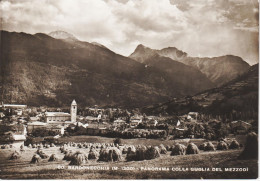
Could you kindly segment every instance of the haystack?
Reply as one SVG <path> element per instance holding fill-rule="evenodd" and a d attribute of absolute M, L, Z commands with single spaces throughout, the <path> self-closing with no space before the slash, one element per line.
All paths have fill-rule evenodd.
<path fill-rule="evenodd" d="M 30 144 L 26 147 L 31 148 L 32 148 L 32 145 Z"/>
<path fill-rule="evenodd" d="M 64 157 L 63 160 L 70 161 L 72 160 L 73 154 L 71 150 L 67 152 Z"/>
<path fill-rule="evenodd" d="M 250 132 L 252 133 L 249 133 L 247 137 L 245 146 L 243 152 L 240 154 L 239 159 L 258 159 L 258 137 L 256 133 L 254 132 Z"/>
<path fill-rule="evenodd" d="M 199 150 L 197 146 L 198 145 L 196 145 L 193 143 L 189 143 L 186 150 L 186 154 L 199 154 Z"/>
<path fill-rule="evenodd" d="M 69 165 L 81 165 L 86 163 L 87 159 L 86 155 L 78 151 L 77 153 L 76 151 L 75 155 L 74 153 L 71 159 L 71 161 Z"/>
<path fill-rule="evenodd" d="M 38 148 L 36 152 L 36 153 L 40 155 L 43 151 L 42 149 Z"/>
<path fill-rule="evenodd" d="M 166 149 L 167 151 L 171 151 L 171 146 L 170 145 L 166 145 Z"/>
<path fill-rule="evenodd" d="M 239 149 L 240 145 L 238 141 L 237 140 L 233 140 L 230 145 L 229 148 L 230 149 Z"/>
<path fill-rule="evenodd" d="M 60 150 L 62 154 L 65 150 L 64 146 L 61 146 L 60 149 Z"/>
<path fill-rule="evenodd" d="M 125 147 L 122 149 L 122 154 L 127 154 L 128 149 Z"/>
<path fill-rule="evenodd" d="M 9 149 L 9 145 L 2 145 L 1 148 L 4 149 Z"/>
<path fill-rule="evenodd" d="M 161 144 L 159 145 L 160 153 L 161 154 L 167 154 L 167 150 L 163 144 Z"/>
<path fill-rule="evenodd" d="M 99 152 L 97 150 L 93 149 L 91 149 L 88 155 L 88 159 L 90 160 L 91 159 L 98 159 L 99 156 Z"/>
<path fill-rule="evenodd" d="M 34 144 L 33 143 L 32 148 L 37 148 L 37 146 L 38 145 Z"/>
<path fill-rule="evenodd" d="M 48 161 L 50 162 L 51 161 L 57 161 L 58 159 L 55 154 L 52 154 L 49 159 Z"/>
<path fill-rule="evenodd" d="M 136 150 L 135 159 L 137 161 L 141 160 L 145 160 L 146 158 L 146 153 L 147 149 L 146 146 L 138 146 Z"/>
<path fill-rule="evenodd" d="M 11 154 L 10 160 L 20 159 L 19 158 L 21 157 L 20 153 L 15 150 L 15 152 Z"/>
<path fill-rule="evenodd" d="M 186 147 L 182 144 L 176 144 L 172 150 L 171 155 L 171 156 L 180 155 L 185 155 L 186 149 Z"/>
<path fill-rule="evenodd" d="M 49 157 L 46 153 L 42 152 L 40 152 L 39 156 L 43 159 L 47 159 Z"/>
<path fill-rule="evenodd" d="M 153 146 L 149 147 L 145 152 L 145 158 L 148 160 L 154 159 L 158 157 L 160 157 L 160 150 L 156 145 L 155 147 Z"/>
<path fill-rule="evenodd" d="M 226 142 L 222 141 L 218 142 L 217 146 L 217 150 L 228 150 L 228 146 Z"/>
<path fill-rule="evenodd" d="M 99 158 L 98 161 L 108 161 L 109 149 L 101 149 L 99 154 Z"/>
<path fill-rule="evenodd" d="M 213 142 L 207 142 L 207 144 L 205 148 L 204 147 L 204 151 L 215 151 L 215 146 L 211 143 Z"/>
<path fill-rule="evenodd" d="M 200 145 L 199 146 L 199 150 L 205 150 L 205 148 L 207 145 L 206 141 L 205 143 L 204 143 Z"/>
<path fill-rule="evenodd" d="M 132 147 L 128 147 L 126 158 L 127 161 L 131 161 L 136 160 L 136 151 L 135 147 L 131 146 Z"/>
<path fill-rule="evenodd" d="M 30 163 L 39 163 L 41 159 L 39 155 L 35 154 L 35 156 L 34 154 Z"/>
<path fill-rule="evenodd" d="M 53 143 L 51 143 L 50 147 L 55 147 L 55 144 Z"/>
<path fill-rule="evenodd" d="M 122 160 L 122 155 L 121 151 L 117 148 L 110 148 L 108 149 L 103 149 L 100 151 L 100 155 L 98 161 L 107 161 L 105 162 L 114 161 L 118 161 Z"/>
<path fill-rule="evenodd" d="M 110 161 L 121 161 L 122 159 L 122 155 L 121 151 L 117 148 L 113 148 L 112 151 L 112 156 L 113 160 Z"/>

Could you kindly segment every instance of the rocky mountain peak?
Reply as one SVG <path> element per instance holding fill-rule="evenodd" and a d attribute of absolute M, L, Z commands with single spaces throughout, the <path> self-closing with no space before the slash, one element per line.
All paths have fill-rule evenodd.
<path fill-rule="evenodd" d="M 75 36 L 67 32 L 58 30 L 59 31 L 54 31 L 49 33 L 48 35 L 56 39 L 63 39 L 63 40 L 67 39 L 74 40 L 78 40 Z"/>

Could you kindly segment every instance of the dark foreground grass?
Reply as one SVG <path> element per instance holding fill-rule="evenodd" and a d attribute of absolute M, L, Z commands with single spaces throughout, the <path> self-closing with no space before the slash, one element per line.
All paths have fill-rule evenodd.
<path fill-rule="evenodd" d="M 60 170 L 55 167 L 49 168 L 43 167 L 45 168 L 38 167 L 32 171 L 25 171 L 22 169 L 15 170 L 15 169 L 6 171 L 2 170 L 0 173 L 0 179 L 203 179 L 254 179 L 258 177 L 258 167 L 257 160 L 237 160 L 238 155 L 240 154 L 241 150 L 231 150 L 227 151 L 205 152 L 198 155 L 172 156 L 166 155 L 153 160 L 140 161 L 105 163 L 106 162 L 98 163 L 91 163 L 91 165 L 106 167 L 106 166 L 111 169 L 107 171 L 99 170 L 90 170 L 84 169 L 80 170 L 62 169 Z M 151 168 L 153 167 L 165 167 L 171 169 L 168 171 L 154 171 L 140 170 L 143 168 Z M 248 168 L 248 171 L 243 172 L 241 171 L 232 171 L 230 172 L 224 171 L 224 168 L 237 168 L 239 167 Z M 197 168 L 210 169 L 210 171 L 191 171 L 192 168 Z M 188 169 L 188 171 L 172 171 L 171 168 L 182 169 Z M 131 167 L 136 170 L 121 170 L 125 167 Z M 212 168 L 221 168 L 223 171 L 212 171 Z M 118 170 L 111 170 L 112 167 L 118 167 Z M 65 164 L 65 168 L 67 168 L 67 164 Z"/>

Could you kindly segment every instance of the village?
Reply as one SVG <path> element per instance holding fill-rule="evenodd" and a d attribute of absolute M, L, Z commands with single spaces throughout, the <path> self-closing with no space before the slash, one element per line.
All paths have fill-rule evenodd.
<path fill-rule="evenodd" d="M 30 107 L 26 105 L 4 104 L 1 105 L 0 119 L 1 149 L 10 146 L 19 148 L 23 145 L 31 144 L 33 140 L 43 141 L 47 138 L 50 140 L 54 140 L 58 143 L 59 138 L 63 138 L 80 135 L 99 136 L 104 137 L 130 139 L 134 138 L 172 140 L 188 138 L 191 139 L 201 138 L 209 140 L 216 140 L 224 138 L 230 134 L 237 135 L 244 135 L 253 130 L 251 121 L 235 120 L 228 123 L 224 123 L 215 118 L 207 119 L 201 114 L 197 112 L 190 112 L 184 115 L 178 116 L 158 116 L 142 114 L 137 108 L 130 111 L 117 108 L 98 108 L 97 106 L 79 109 L 75 100 L 73 100 L 69 111 L 68 109 L 63 112 L 62 108 Z"/>

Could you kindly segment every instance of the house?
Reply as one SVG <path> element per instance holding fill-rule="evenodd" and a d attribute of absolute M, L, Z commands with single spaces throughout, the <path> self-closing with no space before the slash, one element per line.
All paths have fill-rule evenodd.
<path fill-rule="evenodd" d="M 13 140 L 11 144 L 14 148 L 20 148 L 22 144 L 23 146 L 26 139 L 25 135 L 21 134 L 23 135 L 13 135 Z"/>
<path fill-rule="evenodd" d="M 134 115 L 136 116 L 132 116 L 130 119 L 130 127 L 135 127 L 141 123 L 142 123 L 142 116 Z"/>
<path fill-rule="evenodd" d="M 190 121 L 197 121 L 198 117 L 198 112 L 189 112 L 187 116 L 187 120 Z"/>
<path fill-rule="evenodd" d="M 75 100 L 73 100 L 71 104 L 71 108 L 70 113 L 60 112 L 45 112 L 45 122 L 49 124 L 64 124 L 62 125 L 66 124 L 64 123 L 69 124 L 68 122 L 76 123 L 74 122 L 76 122 L 77 110 L 77 105 Z"/>
<path fill-rule="evenodd" d="M 248 132 L 248 131 L 252 126 L 251 124 L 241 120 L 237 120 L 239 121 L 232 121 L 230 124 L 231 127 L 233 131 L 238 133 L 240 134 L 244 134 Z"/>
<path fill-rule="evenodd" d="M 36 121 L 37 122 L 28 123 L 27 126 L 27 130 L 28 134 L 31 134 L 35 129 L 46 128 L 47 124 L 47 123 Z"/>
<path fill-rule="evenodd" d="M 39 117 L 30 117 L 30 121 L 33 122 L 39 121 Z"/>
<path fill-rule="evenodd" d="M 71 119 L 71 115 L 69 113 L 59 112 L 46 112 L 45 115 L 45 122 L 49 124 L 59 124 L 59 123 L 61 124 L 65 122 L 66 121 L 70 121 Z"/>
<path fill-rule="evenodd" d="M 146 123 L 150 126 L 156 126 L 158 123 L 158 121 L 154 119 L 150 120 Z"/>
<path fill-rule="evenodd" d="M 48 130 L 50 130 L 56 132 L 57 134 L 64 135 L 64 126 L 58 125 L 50 125 L 45 128 Z"/>
<path fill-rule="evenodd" d="M 121 119 L 118 119 L 114 121 L 113 124 L 115 126 L 120 126 L 125 124 L 127 122 Z"/>
<path fill-rule="evenodd" d="M 22 125 L 19 125 L 11 126 L 11 130 L 7 132 L 6 132 L 2 135 L 0 136 L 4 139 L 2 141 L 13 146 L 15 148 L 20 148 L 21 145 L 24 145 L 25 139 L 26 141 L 26 136 L 25 136 L 27 133 L 25 126 L 21 124 Z"/>
<path fill-rule="evenodd" d="M 172 135 L 176 136 L 178 138 L 182 138 L 184 136 L 185 130 L 184 128 L 174 128 L 172 131 Z"/>

